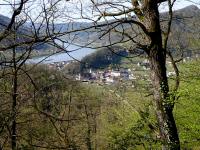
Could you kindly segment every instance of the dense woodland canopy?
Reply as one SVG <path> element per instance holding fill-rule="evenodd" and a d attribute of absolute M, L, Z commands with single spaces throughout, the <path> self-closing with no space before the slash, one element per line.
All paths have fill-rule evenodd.
<path fill-rule="evenodd" d="M 169 150 L 188 149 L 200 149 L 200 116 L 200 105 L 199 100 L 200 86 L 199 69 L 200 63 L 199 58 L 200 34 L 199 23 L 200 11 L 198 3 L 179 10 L 172 10 L 176 0 L 155 0 L 109 1 L 72 1 L 52 0 L 48 1 L 42 0 L 34 1 L 28 0 L 0 1 L 0 9 L 4 7 L 10 9 L 11 16 L 6 18 L 4 13 L 0 15 L 0 150 L 41 150 L 45 149 L 90 150 L 112 150 L 157 149 Z M 35 63 L 28 63 L 29 58 L 54 55 L 61 52 L 69 54 L 73 51 L 68 48 L 72 44 L 84 48 L 92 48 L 98 50 L 84 58 L 68 65 L 62 69 L 54 68 L 51 64 Z M 135 75 L 134 79 L 126 80 L 120 79 L 113 84 L 107 84 L 96 82 L 83 82 L 73 77 L 83 72 L 87 72 L 91 68 L 97 71 L 118 70 L 125 67 Z M 139 63 L 146 60 L 149 68 L 144 69 Z M 163 13 L 158 12 L 161 5 L 168 10 Z M 168 75 L 170 71 L 174 75 Z"/>

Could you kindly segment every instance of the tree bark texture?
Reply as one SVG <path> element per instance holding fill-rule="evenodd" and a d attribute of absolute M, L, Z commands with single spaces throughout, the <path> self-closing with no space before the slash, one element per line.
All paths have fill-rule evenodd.
<path fill-rule="evenodd" d="M 151 44 L 147 52 L 149 60 L 151 72 L 151 80 L 153 85 L 153 89 L 154 105 L 156 113 L 157 119 L 159 125 L 160 135 L 161 141 L 162 139 L 163 150 L 178 150 L 180 149 L 180 145 L 176 124 L 173 115 L 173 107 L 174 103 L 172 101 L 171 103 L 169 92 L 168 81 L 166 73 L 166 49 L 163 48 L 162 43 L 162 35 L 161 31 L 159 14 L 157 1 L 151 0 L 146 0 L 143 11 L 144 14 L 143 23 L 146 27 L 149 33 L 149 37 Z"/>
<path fill-rule="evenodd" d="M 16 130 L 16 125 L 17 127 L 16 119 L 17 111 L 16 113 L 17 101 L 17 85 L 18 87 L 17 82 L 18 80 L 17 75 L 17 71 L 16 64 L 14 61 L 14 67 L 13 82 L 13 87 L 12 102 L 12 119 L 11 134 L 11 140 L 12 150 L 16 150 L 17 148 L 17 144 L 16 133 L 17 135 Z"/>

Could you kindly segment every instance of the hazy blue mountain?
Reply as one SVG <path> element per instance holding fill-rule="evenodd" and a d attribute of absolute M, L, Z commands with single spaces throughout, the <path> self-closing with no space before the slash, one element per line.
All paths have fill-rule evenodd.
<path fill-rule="evenodd" d="M 172 35 L 174 36 L 178 36 L 176 35 L 181 34 L 179 38 L 183 38 L 188 39 L 186 38 L 191 38 L 191 36 L 195 37 L 199 37 L 200 15 L 200 10 L 197 6 L 193 5 L 185 7 L 185 8 L 174 11 L 174 15 L 172 25 Z M 122 38 L 119 34 L 112 32 L 112 34 L 108 36 L 101 37 L 102 34 L 104 34 L 106 29 L 111 28 L 117 24 L 113 24 L 108 27 L 107 26 L 99 28 L 93 28 L 89 30 L 85 31 L 81 31 L 74 33 L 69 34 L 64 36 L 63 38 L 70 41 L 71 39 L 75 43 L 81 44 L 83 45 L 86 43 L 90 42 L 95 41 L 95 43 L 100 43 L 103 45 L 108 44 L 109 40 L 113 41 L 111 42 L 120 41 Z M 65 31 L 78 30 L 83 29 L 87 27 L 94 26 L 94 24 L 93 23 L 79 22 L 73 22 L 69 23 L 55 24 L 55 29 L 58 31 Z M 116 26 L 118 27 L 114 28 L 122 31 L 122 27 L 124 30 L 128 30 L 133 27 L 136 28 L 133 26 L 128 25 L 130 24 L 123 24 L 123 28 L 121 24 L 121 26 Z M 161 20 L 166 20 L 162 22 L 162 26 L 166 26 L 167 21 L 168 17 L 167 13 L 162 13 L 161 16 Z M 102 22 L 98 24 L 105 24 L 105 22 Z M 112 22 L 116 20 L 111 20 L 108 22 Z"/>
<path fill-rule="evenodd" d="M 0 30 L 4 28 L 5 26 L 9 24 L 10 20 L 11 19 L 7 17 L 0 14 Z"/>
<path fill-rule="evenodd" d="M 31 29 L 27 24 L 25 24 L 21 25 L 18 29 L 17 27 L 16 38 L 17 42 L 19 42 L 28 41 L 31 37 L 32 34 Z M 10 22 L 11 19 L 7 17 L 0 14 L 0 33 L 4 31 Z M 34 45 L 33 44 L 33 49 L 38 50 L 46 50 L 50 48 L 51 48 L 51 46 L 45 43 L 38 43 Z M 9 45 L 11 45 L 13 41 L 12 40 L 13 36 L 12 35 L 2 40 L 0 44 L 4 46 Z M 22 47 L 18 47 L 19 48 L 16 48 L 20 50 L 24 48 Z"/>
<path fill-rule="evenodd" d="M 186 57 L 190 56 L 194 53 L 198 53 L 200 54 L 200 19 L 200 10 L 197 6 L 192 5 L 185 8 L 175 11 L 174 13 L 172 25 L 172 29 L 170 35 L 169 46 L 174 55 L 180 51 L 178 50 L 184 51 L 184 56 Z M 85 66 L 85 65 L 94 69 L 108 66 L 111 64 L 119 64 L 121 60 L 117 54 L 113 53 L 108 49 L 104 48 L 104 49 L 99 50 L 92 54 L 87 56 L 82 59 L 83 64 L 79 65 L 75 63 L 76 65 L 72 64 L 71 66 L 73 66 L 75 71 L 76 70 L 86 67 Z M 162 13 L 161 15 L 163 30 L 165 29 L 167 22 L 168 16 L 167 18 L 167 13 Z M 100 34 L 97 32 L 95 33 L 91 33 L 93 37 L 93 38 L 97 38 Z M 113 37 L 115 41 L 120 36 L 118 35 L 117 35 Z M 125 24 L 126 31 L 127 29 L 128 31 L 130 26 L 126 25 Z M 104 43 L 106 38 L 104 38 L 99 42 Z M 79 37 L 80 39 L 85 37 L 80 34 Z M 77 29 L 80 26 L 76 25 Z M 121 52 L 125 52 L 127 51 L 123 51 Z"/>
<path fill-rule="evenodd" d="M 177 45 L 178 42 L 183 45 L 187 42 L 190 48 L 191 47 L 195 48 L 195 41 L 196 43 L 198 42 L 194 40 L 192 45 L 190 41 L 189 43 L 189 39 L 199 39 L 199 35 L 200 17 L 200 10 L 197 6 L 193 5 L 192 5 L 179 10 L 174 11 L 174 17 L 172 25 L 172 31 L 171 36 L 173 36 L 174 41 L 172 42 L 176 41 L 174 45 Z M 69 23 L 62 23 L 56 24 L 54 25 L 56 33 L 57 32 L 63 32 L 75 30 L 80 30 L 79 32 L 68 34 L 62 37 L 65 40 L 72 41 L 77 44 L 79 45 L 83 45 L 86 43 L 94 41 L 98 44 L 99 43 L 102 45 L 108 44 L 109 40 L 114 41 L 112 42 L 119 41 L 123 38 L 118 34 L 114 33 L 113 32 L 111 37 L 107 36 L 101 37 L 101 35 L 105 33 L 104 29 L 106 29 L 109 27 L 94 28 L 87 30 L 81 31 L 81 29 L 87 28 L 95 25 L 94 23 L 82 22 L 71 22 Z M 5 26 L 9 23 L 10 19 L 10 18 L 0 15 L 0 31 L 5 28 Z M 26 24 L 19 29 L 18 33 L 23 32 L 21 33 L 29 34 L 31 26 L 27 24 Z M 40 44 L 35 47 L 35 49 L 40 50 L 44 50 L 49 49 L 49 45 L 47 44 Z M 129 24 L 124 24 L 123 27 L 125 30 L 129 30 L 131 28 Z M 162 13 L 160 17 L 166 21 L 167 17 L 166 13 Z M 122 26 L 118 26 L 117 29 L 122 29 Z M 102 22 L 98 24 L 103 24 L 106 22 Z M 112 23 L 113 20 L 108 21 Z M 50 28 L 54 27 L 50 25 Z M 113 26 L 108 26 L 111 28 Z M 45 25 L 43 28 L 45 29 Z M 166 22 L 162 23 L 165 24 Z M 112 25 L 114 26 L 115 24 Z"/>

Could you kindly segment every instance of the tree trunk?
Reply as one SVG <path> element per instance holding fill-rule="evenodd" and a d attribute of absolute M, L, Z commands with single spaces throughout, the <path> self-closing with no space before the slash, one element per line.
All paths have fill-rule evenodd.
<path fill-rule="evenodd" d="M 16 150 L 17 145 L 16 142 L 16 104 L 17 106 L 16 101 L 16 94 L 13 95 L 13 100 L 12 113 L 13 117 L 12 120 L 13 118 L 12 122 L 11 133 L 12 134 L 11 137 L 12 135 L 11 140 L 12 150 Z"/>
<path fill-rule="evenodd" d="M 143 11 L 145 15 L 143 22 L 145 25 L 149 33 L 149 37 L 151 44 L 147 52 L 149 58 L 151 73 L 151 79 L 153 86 L 154 105 L 159 126 L 160 133 L 160 137 L 162 141 L 163 146 L 163 150 L 176 150 L 180 149 L 180 144 L 176 126 L 175 121 L 173 115 L 173 107 L 174 103 L 170 101 L 168 82 L 168 80 L 166 74 L 166 51 L 162 46 L 162 38 L 159 15 L 158 6 L 157 2 L 153 0 L 146 0 L 146 3 Z"/>
<path fill-rule="evenodd" d="M 15 58 L 15 48 L 13 51 L 13 56 L 14 64 L 13 69 L 14 67 L 13 78 L 13 83 L 12 87 L 13 85 L 12 89 L 13 87 L 12 100 L 12 119 L 11 134 L 11 142 L 12 150 L 16 150 L 17 148 L 16 130 L 16 125 L 17 125 L 16 121 L 16 117 L 17 113 L 16 115 L 17 111 L 16 113 L 17 101 L 17 90 L 18 86 L 17 88 L 18 84 L 17 86 L 18 77 L 17 68 Z"/>
<path fill-rule="evenodd" d="M 163 51 L 156 49 L 156 45 L 150 52 L 149 58 L 151 70 L 151 78 L 153 86 L 154 104 L 155 109 L 160 132 L 160 137 L 163 143 L 163 149 L 166 150 L 171 149 L 169 150 L 180 149 L 180 146 L 179 139 L 175 122 L 173 115 L 173 102 L 170 101 L 168 83 L 166 75 L 165 58 L 164 54 L 163 56 Z"/>

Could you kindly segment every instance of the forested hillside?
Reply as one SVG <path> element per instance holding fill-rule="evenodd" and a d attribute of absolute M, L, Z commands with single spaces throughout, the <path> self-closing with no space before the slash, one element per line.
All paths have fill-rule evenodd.
<path fill-rule="evenodd" d="M 190 1 L 162 0 L 138 0 L 124 1 L 118 0 L 112 1 L 76 0 L 72 1 L 52 0 L 5 0 L 0 2 L 0 53 L 0 150 L 148 150 L 200 150 L 200 144 L 200 72 L 200 8 L 199 0 Z M 174 10 L 178 6 L 183 9 Z M 4 17 L 9 14 L 10 18 Z M 188 7 L 182 8 L 183 5 Z M 164 8 L 165 12 L 160 9 Z"/>
<path fill-rule="evenodd" d="M 29 79 L 23 76 L 19 76 L 20 83 L 18 92 L 20 95 L 17 120 L 18 124 L 18 128 L 17 132 L 20 133 L 18 144 L 18 149 L 33 149 L 34 146 L 40 149 L 64 149 L 68 148 L 77 149 L 88 149 L 89 147 L 99 149 L 119 150 L 136 149 L 157 149 L 161 143 L 158 142 L 158 125 L 155 118 L 151 101 L 151 96 L 147 90 L 150 85 L 145 83 L 136 83 L 136 87 L 132 88 L 122 83 L 112 87 L 107 86 L 103 87 L 102 86 L 90 85 L 67 79 L 63 73 L 40 66 L 36 68 L 29 73 L 34 81 L 34 85 L 29 84 Z M 181 87 L 178 93 L 179 96 L 177 100 L 174 112 L 178 128 L 181 141 L 182 149 L 200 149 L 200 143 L 199 138 L 200 134 L 199 115 L 200 111 L 199 102 L 200 84 L 199 71 L 200 61 L 192 61 L 188 63 L 182 63 L 179 65 L 181 78 Z M 10 134 L 6 127 L 10 118 L 8 113 L 10 96 L 7 92 L 11 90 L 11 81 L 7 76 L 7 80 L 1 81 L 1 97 L 0 130 L 0 143 L 5 149 L 9 149 L 9 143 L 5 138 Z M 174 79 L 172 77 L 170 80 L 172 87 Z"/>

